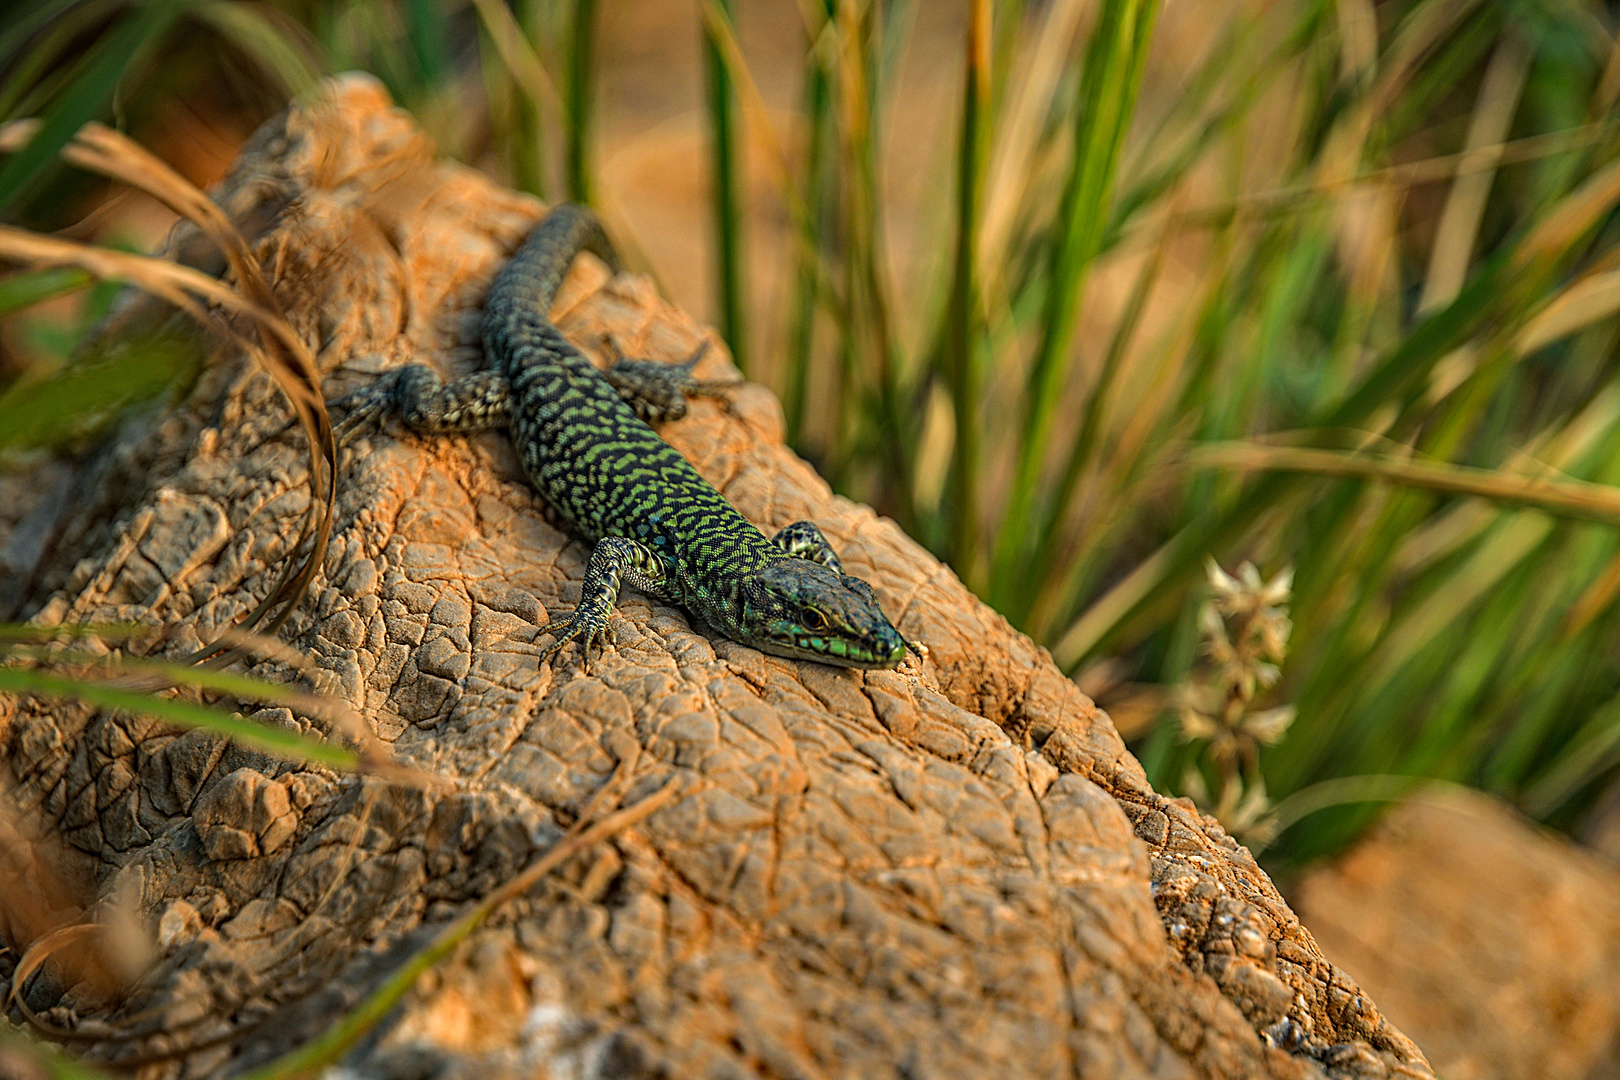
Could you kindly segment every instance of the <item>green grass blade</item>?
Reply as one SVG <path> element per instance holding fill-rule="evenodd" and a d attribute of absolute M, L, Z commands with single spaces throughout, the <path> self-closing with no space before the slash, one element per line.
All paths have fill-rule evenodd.
<path fill-rule="evenodd" d="M 956 238 L 943 338 L 943 362 L 950 389 L 955 421 L 955 435 L 949 471 L 947 553 L 958 574 L 970 584 L 978 581 L 977 565 L 980 546 L 978 493 L 981 480 L 981 454 L 982 362 L 976 353 L 985 328 L 979 312 L 980 294 L 975 271 L 978 259 L 978 234 L 990 123 L 991 56 L 991 16 L 989 0 L 972 0 L 964 48 L 964 95 L 957 161 Z"/>
<path fill-rule="evenodd" d="M 112 4 L 106 0 L 78 3 L 68 0 L 60 0 L 39 6 L 31 15 L 0 31 L 0 71 L 6 72 L 6 79 L 0 86 L 0 120 L 11 120 L 31 115 L 32 111 L 24 106 L 49 99 L 84 63 L 65 63 L 63 54 L 84 34 L 107 17 Z"/>
<path fill-rule="evenodd" d="M 831 230 L 832 165 L 835 159 L 831 77 L 813 41 L 807 43 L 804 73 L 804 128 L 807 142 L 801 202 L 806 212 L 795 220 L 795 296 L 782 394 L 787 443 L 802 451 L 810 374 L 815 349 L 816 323 L 824 296 L 824 276 L 820 248 Z"/>
<path fill-rule="evenodd" d="M 1050 279 L 1047 310 L 1043 313 L 1040 341 L 1025 390 L 1023 427 L 1019 438 L 1015 474 L 995 553 L 991 594 L 993 604 L 1012 595 L 1020 562 L 1029 549 L 1043 457 L 1051 442 L 1052 424 L 1064 384 L 1087 271 L 1101 244 L 1110 215 L 1110 201 L 1121 151 L 1140 87 L 1141 72 L 1158 7 L 1156 0 L 1105 0 L 1093 35 L 1078 93 L 1072 163 L 1058 223 L 1060 231 L 1047 273 Z"/>
<path fill-rule="evenodd" d="M 749 370 L 744 235 L 745 204 L 741 168 L 741 128 L 735 91 L 720 46 L 706 21 L 704 47 L 712 172 L 717 298 L 721 332 L 739 369 L 746 375 Z M 733 30 L 733 0 L 713 0 L 709 5 L 716 20 Z"/>
<path fill-rule="evenodd" d="M 91 46 L 82 71 L 49 106 L 34 137 L 0 166 L 0 211 L 9 210 L 37 184 L 62 148 L 85 123 L 95 118 L 111 99 L 124 76 L 157 45 L 182 10 L 181 0 L 150 0 L 132 10 Z"/>
<path fill-rule="evenodd" d="M 444 6 L 434 0 L 405 0 L 409 41 L 422 81 L 429 87 L 439 87 L 445 83 L 449 70 L 449 62 L 446 50 L 447 30 Z"/>
<path fill-rule="evenodd" d="M 131 343 L 115 357 L 92 362 L 72 364 L 46 379 L 16 383 L 0 395 L 0 450 L 16 447 L 57 445 L 88 430 L 89 426 L 107 421 L 119 409 L 158 396 L 196 370 L 199 359 L 195 347 L 180 341 L 158 339 Z"/>
<path fill-rule="evenodd" d="M 193 3 L 190 12 L 194 18 L 208 25 L 254 60 L 292 95 L 305 96 L 314 91 L 321 73 L 313 61 L 268 10 L 227 0 L 207 0 Z"/>
<path fill-rule="evenodd" d="M 359 757 L 355 752 L 333 744 L 237 718 L 218 710 L 173 699 L 162 699 L 98 683 L 58 677 L 33 670 L 0 667 L 0 690 L 20 694 L 36 694 L 53 698 L 78 700 L 100 707 L 151 717 L 182 727 L 205 730 L 285 759 L 324 766 L 343 771 L 355 771 L 359 766 Z"/>
<path fill-rule="evenodd" d="M 17 273 L 0 279 L 0 316 L 8 315 L 41 302 L 74 292 L 90 285 L 94 278 L 81 269 L 64 267 Z"/>
<path fill-rule="evenodd" d="M 593 148 L 594 86 L 597 24 L 595 0 L 574 0 L 570 30 L 566 107 L 568 119 L 566 161 L 568 198 L 588 205 L 594 201 L 594 180 Z"/>

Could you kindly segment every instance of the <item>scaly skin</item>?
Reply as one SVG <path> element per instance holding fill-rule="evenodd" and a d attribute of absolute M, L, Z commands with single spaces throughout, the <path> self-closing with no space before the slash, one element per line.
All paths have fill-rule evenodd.
<path fill-rule="evenodd" d="M 678 366 L 622 360 L 605 377 L 549 322 L 548 310 L 575 255 L 587 249 L 616 267 L 613 251 L 595 218 L 582 208 L 564 204 L 550 211 L 497 276 L 486 299 L 483 327 L 485 351 L 494 368 L 445 385 L 429 368 L 411 364 L 356 394 L 338 431 L 340 442 L 396 411 L 417 432 L 442 432 L 507 427 L 530 481 L 575 532 L 595 543 L 578 606 L 569 620 L 545 627 L 557 636 L 546 657 L 577 636 L 586 650 L 609 637 L 608 621 L 622 582 L 682 607 L 728 637 L 765 652 L 842 666 L 875 669 L 896 667 L 910 647 L 881 611 L 870 584 L 843 573 L 838 558 L 814 524 L 798 521 L 769 540 L 648 425 L 647 419 L 676 418 L 685 411 L 684 394 L 713 392 L 716 386 L 691 379 L 692 361 Z"/>

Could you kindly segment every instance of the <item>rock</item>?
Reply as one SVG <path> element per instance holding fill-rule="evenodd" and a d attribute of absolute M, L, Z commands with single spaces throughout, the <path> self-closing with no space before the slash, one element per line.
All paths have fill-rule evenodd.
<path fill-rule="evenodd" d="M 662 432 L 762 528 L 814 519 L 907 635 L 931 647 L 927 664 L 869 673 L 777 659 L 691 626 L 684 612 L 627 592 L 615 622 L 618 645 L 582 671 L 577 651 L 541 666 L 535 628 L 576 602 L 588 549 L 548 524 L 503 434 L 428 439 L 389 428 L 342 455 L 333 537 L 320 579 L 282 633 L 408 766 L 438 776 L 435 785 L 346 777 L 124 719 L 33 701 L 0 710 L 13 813 L 63 837 L 88 880 L 138 880 L 141 904 L 162 931 L 162 959 L 106 1023 L 134 1025 L 122 1041 L 85 1044 L 90 1057 L 115 1057 L 243 1029 L 234 1048 L 148 1069 L 151 1078 L 250 1068 L 330 1025 L 449 918 L 517 873 L 574 823 L 680 781 L 689 794 L 563 866 L 471 940 L 346 1061 L 354 1075 L 1362 1077 L 1431 1075 L 1421 1054 L 1329 963 L 1248 854 L 1189 804 L 1154 794 L 1107 718 L 1035 648 L 893 524 L 841 498 L 782 445 L 779 406 L 763 387 L 745 386 L 725 402 L 702 399 Z M 434 159 L 426 138 L 369 77 L 348 77 L 256 134 L 217 198 L 250 234 L 293 324 L 317 352 L 333 399 L 394 364 L 427 360 L 452 377 L 480 366 L 475 313 L 490 277 L 542 209 L 463 166 Z M 308 496 L 305 452 L 270 381 L 239 357 L 221 356 L 186 399 L 74 465 L 75 495 L 7 552 L 40 552 L 17 610 L 68 621 L 134 620 L 170 626 L 176 654 L 254 608 L 282 568 Z M 624 352 L 675 361 L 709 335 L 640 280 L 580 259 L 553 317 L 587 351 L 609 333 Z M 698 376 L 725 375 L 722 350 L 711 350 Z M 177 567 L 184 581 L 154 584 L 152 567 Z M 290 669 L 268 660 L 253 670 L 286 682 Z"/>
<path fill-rule="evenodd" d="M 1328 954 L 1358 976 L 1386 1009 L 1426 1047 L 1439 1072 L 1450 1080 L 1584 1080 L 1620 1046 L 1620 873 L 1564 839 L 1537 827 L 1491 797 L 1464 789 L 1438 788 L 1419 793 L 1394 809 L 1374 831 L 1338 859 L 1302 878 L 1294 899 Z"/>
<path fill-rule="evenodd" d="M 241 859 L 273 854 L 292 836 L 297 824 L 286 788 L 248 767 L 232 772 L 210 788 L 198 802 L 192 818 L 205 854 L 213 860 Z"/>

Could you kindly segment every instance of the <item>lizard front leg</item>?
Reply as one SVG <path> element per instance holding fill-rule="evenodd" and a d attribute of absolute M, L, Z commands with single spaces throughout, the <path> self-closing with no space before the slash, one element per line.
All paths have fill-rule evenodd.
<path fill-rule="evenodd" d="M 332 404 L 345 409 L 346 415 L 333 431 L 340 447 L 362 431 L 379 425 L 392 415 L 398 415 L 411 430 L 425 434 L 450 433 L 470 433 L 508 425 L 510 416 L 510 389 L 503 374 L 494 370 L 481 371 L 445 384 L 433 369 L 413 363 L 381 376 L 370 385 Z"/>
<path fill-rule="evenodd" d="M 624 537 L 610 536 L 600 539 L 593 550 L 581 588 L 581 600 L 568 620 L 555 620 L 540 629 L 540 633 L 553 633 L 557 639 L 540 654 L 542 662 L 574 638 L 581 638 L 587 665 L 593 644 L 609 644 L 613 641 L 609 620 L 622 585 L 627 583 L 644 592 L 662 599 L 679 601 L 679 591 L 664 559 L 648 547 Z"/>
<path fill-rule="evenodd" d="M 771 541 L 788 556 L 813 561 L 825 566 L 843 577 L 844 571 L 839 558 L 816 524 L 809 521 L 800 521 L 791 524 L 778 531 Z"/>

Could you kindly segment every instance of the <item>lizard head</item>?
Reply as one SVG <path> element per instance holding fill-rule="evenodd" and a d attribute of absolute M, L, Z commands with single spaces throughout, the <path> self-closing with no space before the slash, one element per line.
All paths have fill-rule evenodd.
<path fill-rule="evenodd" d="M 857 577 L 843 576 L 820 564 L 805 559 L 783 558 L 743 579 L 743 627 L 750 635 L 748 643 L 768 653 L 846 667 L 885 669 L 896 667 L 905 655 L 906 643 L 881 610 L 871 585 Z"/>

